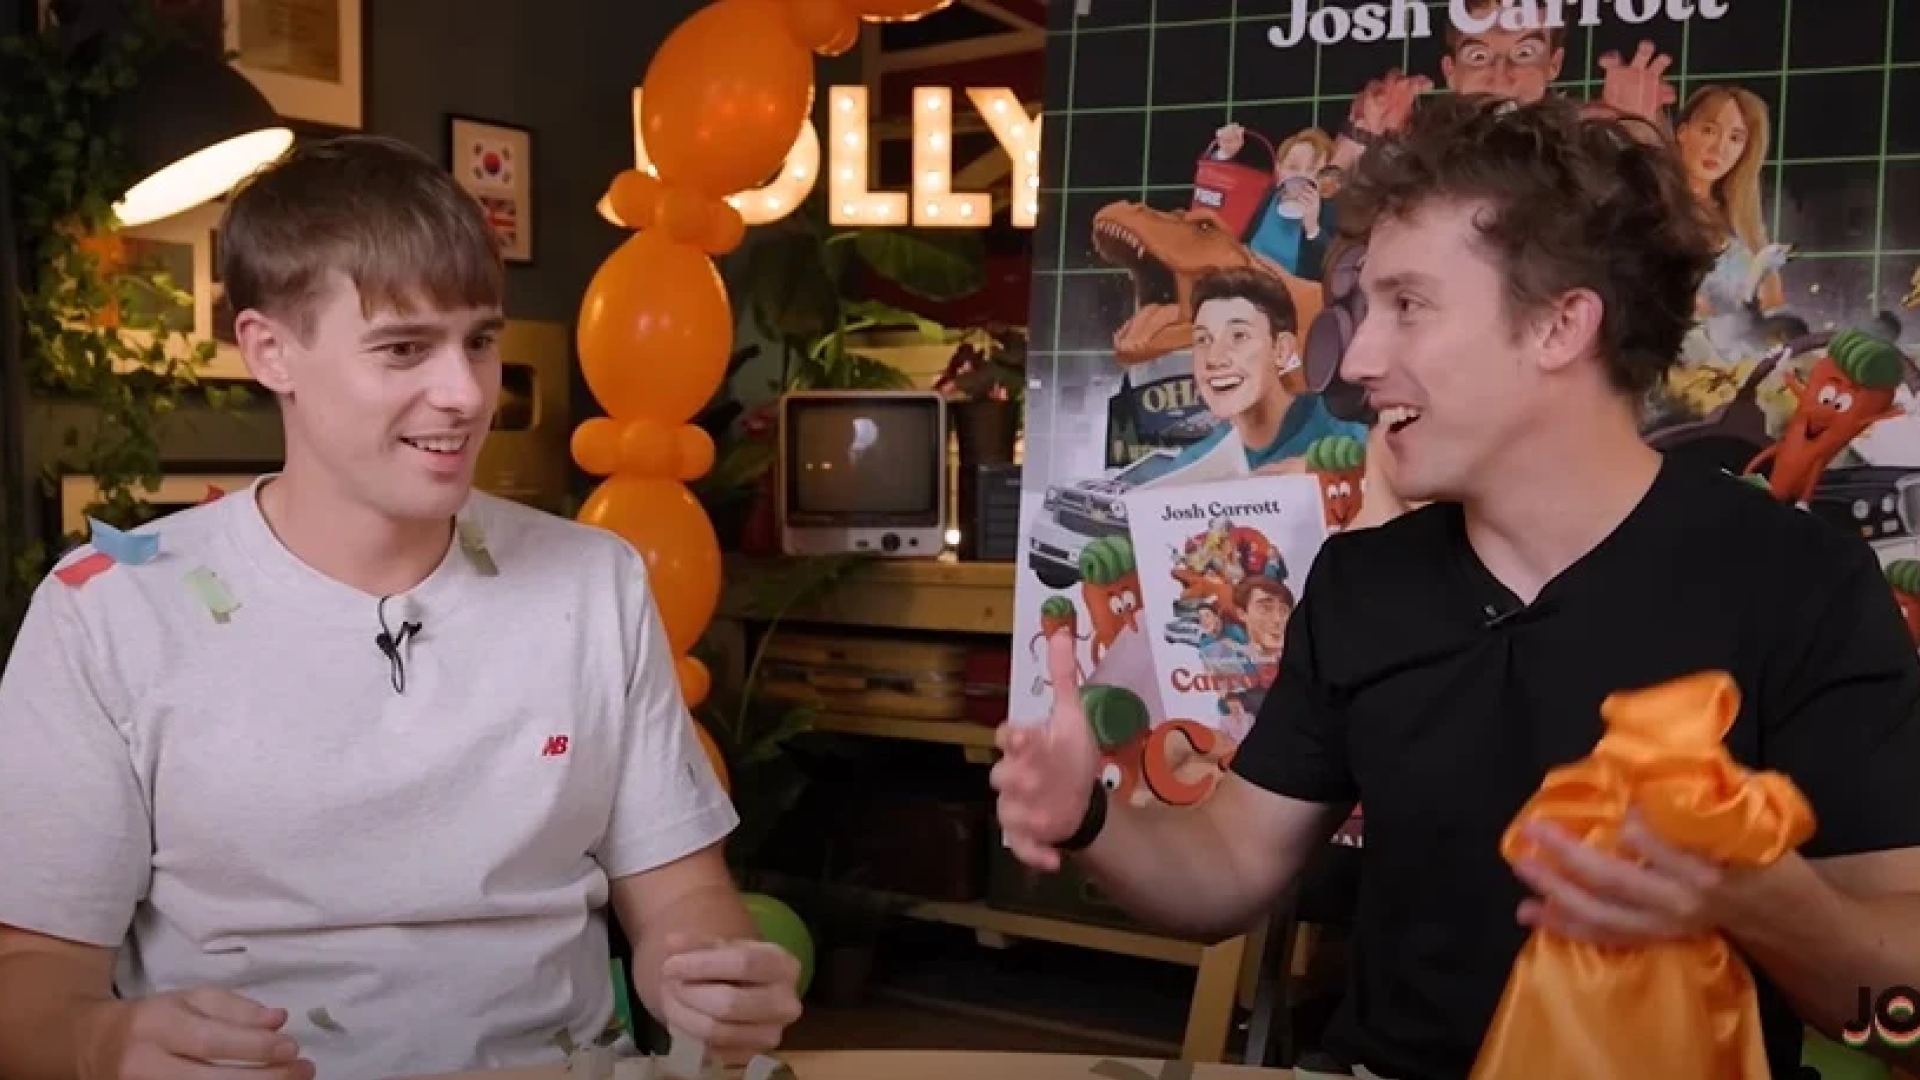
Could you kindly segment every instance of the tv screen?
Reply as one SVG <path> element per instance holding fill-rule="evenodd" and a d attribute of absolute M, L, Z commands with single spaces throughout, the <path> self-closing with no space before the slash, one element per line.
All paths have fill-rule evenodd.
<path fill-rule="evenodd" d="M 940 512 L 940 470 L 944 461 L 938 399 L 923 395 L 893 397 L 878 394 L 837 397 L 794 397 L 787 402 L 788 514 L 792 521 L 845 527 L 897 525 L 937 522 Z"/>

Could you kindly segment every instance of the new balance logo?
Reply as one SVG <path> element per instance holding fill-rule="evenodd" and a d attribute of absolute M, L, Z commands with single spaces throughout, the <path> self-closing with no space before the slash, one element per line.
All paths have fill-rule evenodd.
<path fill-rule="evenodd" d="M 543 757 L 556 757 L 565 755 L 569 748 L 569 737 L 565 735 L 551 735 L 546 740 L 541 753 Z"/>

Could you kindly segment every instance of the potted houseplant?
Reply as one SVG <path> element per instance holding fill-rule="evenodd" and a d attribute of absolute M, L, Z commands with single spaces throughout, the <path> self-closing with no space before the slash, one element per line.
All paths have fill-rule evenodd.
<path fill-rule="evenodd" d="M 954 396 L 949 405 L 959 445 L 960 465 L 964 473 L 977 465 L 1012 463 L 1020 429 L 1026 377 L 1027 339 L 1025 329 L 995 324 L 967 329 L 935 387 Z"/>

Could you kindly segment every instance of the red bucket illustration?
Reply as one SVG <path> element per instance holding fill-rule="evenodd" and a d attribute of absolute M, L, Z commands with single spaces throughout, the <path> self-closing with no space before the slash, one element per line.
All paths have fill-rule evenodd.
<path fill-rule="evenodd" d="M 1218 142 L 1210 143 L 1196 165 L 1192 209 L 1208 209 L 1219 216 L 1236 237 L 1243 238 L 1274 183 L 1273 146 L 1266 138 L 1248 130 L 1245 137 L 1267 148 L 1268 168 L 1260 169 L 1235 160 L 1221 160 L 1214 157 Z"/>

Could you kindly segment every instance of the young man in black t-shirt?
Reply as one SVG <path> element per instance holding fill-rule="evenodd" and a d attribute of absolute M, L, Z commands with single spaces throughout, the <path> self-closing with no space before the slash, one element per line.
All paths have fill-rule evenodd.
<path fill-rule="evenodd" d="M 1365 157 L 1346 189 L 1342 227 L 1368 247 L 1361 285 L 1369 308 L 1342 366 L 1383 418 L 1395 492 L 1425 506 L 1382 526 L 1333 536 L 1314 563 L 1287 634 L 1279 675 L 1229 777 L 1199 809 L 1164 813 L 1103 804 L 1085 717 L 1067 693 L 1044 728 L 1006 726 L 993 779 L 1008 845 L 1030 866 L 1056 868 L 1067 851 L 1129 911 L 1180 932 L 1219 938 L 1242 932 L 1268 911 L 1356 800 L 1365 802 L 1367 830 L 1348 994 L 1326 1042 L 1359 1072 L 1402 1080 L 1466 1077 L 1524 937 L 1539 925 L 1582 939 L 1635 944 L 1719 929 L 1752 961 L 1773 1076 L 1796 1075 L 1803 1020 L 1832 1035 L 1855 1018 L 1860 988 L 1920 984 L 1920 666 L 1875 559 L 1865 545 L 1735 477 L 1661 458 L 1639 438 L 1636 402 L 1675 359 L 1712 254 L 1672 155 L 1626 126 L 1553 99 L 1523 106 L 1451 94 L 1425 103 L 1407 130 Z M 1600 736 L 1599 704 L 1609 693 L 1707 669 L 1731 672 L 1744 698 L 1726 745 L 1744 766 L 1786 773 L 1812 803 L 1818 831 L 1800 851 L 1761 871 L 1725 873 L 1637 834 L 1644 867 L 1542 837 L 1563 871 L 1503 862 L 1499 837 L 1551 767 L 1585 757 Z M 1072 640 L 1053 640 L 1057 686 L 1072 686 Z M 1891 1061 L 1920 1052 L 1878 1047 Z"/>

